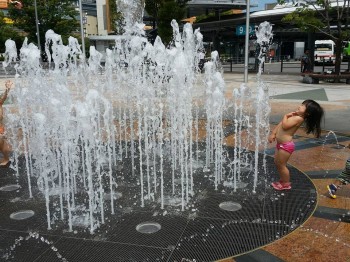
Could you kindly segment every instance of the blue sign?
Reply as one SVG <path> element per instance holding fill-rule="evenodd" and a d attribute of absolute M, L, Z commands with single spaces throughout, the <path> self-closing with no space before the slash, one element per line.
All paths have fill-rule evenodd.
<path fill-rule="evenodd" d="M 236 35 L 239 36 L 246 35 L 246 25 L 240 25 L 236 27 Z M 250 24 L 249 29 L 249 34 L 252 35 L 255 33 L 255 26 L 254 24 Z"/>

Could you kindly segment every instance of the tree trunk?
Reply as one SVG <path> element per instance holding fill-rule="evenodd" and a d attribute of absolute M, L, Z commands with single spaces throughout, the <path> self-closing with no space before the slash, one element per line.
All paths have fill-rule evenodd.
<path fill-rule="evenodd" d="M 342 50 L 342 38 L 340 37 L 336 40 L 335 51 L 336 58 L 335 63 L 335 73 L 336 75 L 340 75 L 341 64 L 342 56 L 341 58 Z M 336 81 L 335 82 L 339 83 L 339 78 L 334 80 Z"/>
<path fill-rule="evenodd" d="M 314 70 L 314 59 L 315 43 L 315 34 L 310 32 L 308 32 L 307 47 L 309 49 L 309 53 L 310 63 L 309 69 L 312 73 Z"/>

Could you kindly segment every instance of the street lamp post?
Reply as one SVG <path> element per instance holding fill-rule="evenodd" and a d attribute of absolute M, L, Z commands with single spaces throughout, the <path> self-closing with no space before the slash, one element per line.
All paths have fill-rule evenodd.
<path fill-rule="evenodd" d="M 35 13 L 36 27 L 37 35 L 38 47 L 41 55 L 41 47 L 40 40 L 39 25 L 38 15 L 37 8 L 37 2 L 38 1 L 34 0 Z"/>
<path fill-rule="evenodd" d="M 86 29 L 87 25 L 87 17 L 88 13 L 86 11 L 83 18 L 83 25 L 84 33 L 84 37 L 87 37 L 87 27 Z"/>
<path fill-rule="evenodd" d="M 248 63 L 249 45 L 250 26 L 250 0 L 246 0 L 246 25 L 245 44 L 245 54 L 244 73 L 244 82 L 247 83 L 248 81 Z"/>
<path fill-rule="evenodd" d="M 85 43 L 84 36 L 83 19 L 82 4 L 82 0 L 79 0 L 79 4 L 80 20 L 80 29 L 81 33 L 82 49 L 83 57 L 85 57 Z"/>

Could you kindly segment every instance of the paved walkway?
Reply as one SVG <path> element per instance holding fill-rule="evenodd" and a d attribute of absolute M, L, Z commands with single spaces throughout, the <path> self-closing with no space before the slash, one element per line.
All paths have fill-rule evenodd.
<path fill-rule="evenodd" d="M 254 261 L 259 262 L 288 261 L 299 262 L 314 261 L 350 261 L 350 186 L 343 187 L 338 193 L 337 199 L 330 199 L 327 194 L 326 185 L 334 181 L 336 177 L 344 167 L 346 159 L 350 156 L 350 149 L 343 148 L 350 143 L 350 86 L 344 83 L 334 84 L 336 83 L 305 84 L 301 82 L 301 77 L 294 75 L 263 75 L 262 79 L 270 88 L 272 113 L 270 119 L 272 127 L 279 122 L 284 113 L 294 110 L 304 99 L 316 99 L 324 108 L 326 113 L 323 125 L 324 131 L 320 140 L 321 144 L 299 130 L 295 140 L 297 146 L 296 151 L 292 156 L 289 163 L 309 176 L 317 189 L 318 197 L 318 203 L 317 208 L 312 217 L 303 225 L 287 236 L 267 246 L 237 257 L 221 260 L 221 262 L 236 262 Z M 228 89 L 228 94 L 234 88 L 238 87 L 243 80 L 243 76 L 236 74 L 224 74 Z M 256 86 L 255 75 L 249 75 L 249 86 Z M 337 137 L 329 133 L 330 130 L 334 131 Z M 269 152 L 273 155 L 273 147 Z M 342 146 L 337 146 L 337 141 Z"/>
<path fill-rule="evenodd" d="M 322 82 L 319 84 L 308 84 L 302 83 L 302 77 L 297 75 L 285 75 L 278 74 L 274 75 L 262 75 L 261 80 L 268 85 L 270 94 L 272 110 L 270 121 L 272 123 L 278 123 L 280 120 L 282 115 L 287 112 L 295 110 L 300 103 L 306 99 L 313 99 L 319 102 L 324 108 L 326 112 L 325 117 L 325 121 L 323 125 L 323 129 L 337 132 L 350 134 L 350 85 L 343 83 L 338 83 L 340 84 Z M 224 78 L 227 85 L 227 94 L 228 96 L 232 95 L 232 90 L 240 86 L 243 81 L 243 74 L 224 73 Z M 248 86 L 253 87 L 257 85 L 257 77 L 253 74 L 249 74 L 248 82 Z"/>

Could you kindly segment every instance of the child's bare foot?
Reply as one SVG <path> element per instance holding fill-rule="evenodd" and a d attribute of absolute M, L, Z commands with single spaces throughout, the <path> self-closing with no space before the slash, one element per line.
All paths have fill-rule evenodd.
<path fill-rule="evenodd" d="M 291 188 L 291 183 L 289 182 L 285 182 L 287 183 L 282 182 L 278 181 L 280 182 L 275 182 L 271 184 L 273 188 L 280 191 L 281 190 L 290 190 Z"/>

